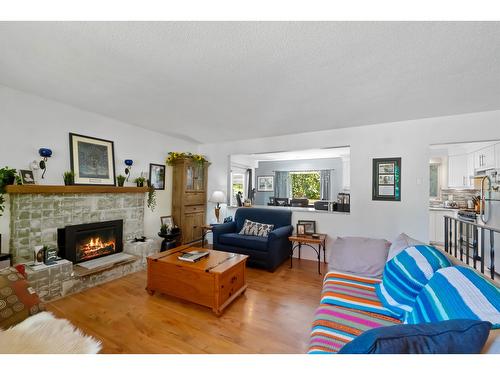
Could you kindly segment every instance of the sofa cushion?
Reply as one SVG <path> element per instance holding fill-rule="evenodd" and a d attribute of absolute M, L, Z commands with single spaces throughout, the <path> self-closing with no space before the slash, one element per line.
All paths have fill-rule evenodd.
<path fill-rule="evenodd" d="M 44 309 L 43 305 L 35 291 L 29 285 L 26 279 L 13 267 L 9 267 L 4 269 L 0 270 L 0 328 L 5 329 L 17 324 L 29 317 L 36 314 Z"/>
<path fill-rule="evenodd" d="M 379 279 L 363 277 L 341 272 L 331 271 L 325 275 L 321 298 L 321 303 L 356 309 L 368 312 L 378 313 L 389 316 L 395 317 L 394 313 L 390 310 L 383 306 L 375 291 L 375 287 L 380 281 Z"/>
<path fill-rule="evenodd" d="M 410 237 L 404 233 L 401 233 L 392 243 L 389 249 L 387 260 L 388 261 L 398 254 L 402 251 L 411 246 L 420 245 L 424 245 L 424 243 Z"/>
<path fill-rule="evenodd" d="M 377 294 L 384 306 L 391 310 L 401 318 L 412 309 L 417 296 L 438 269 L 451 266 L 450 262 L 440 251 L 433 247 L 422 245 L 416 245 L 406 249 L 386 263 L 381 283 L 376 286 L 376 290 Z"/>
<path fill-rule="evenodd" d="M 224 245 L 228 245 L 237 247 L 242 248 L 246 248 L 253 249 L 261 251 L 267 251 L 268 242 L 268 238 L 266 237 L 253 236 L 243 235 L 236 233 L 227 233 L 219 236 L 219 242 Z"/>
<path fill-rule="evenodd" d="M 272 208 L 258 208 L 252 207 L 248 208 L 238 208 L 235 214 L 236 231 L 239 232 L 242 228 L 245 220 L 247 219 L 256 222 L 264 223 L 273 224 L 275 229 L 278 228 L 289 225 L 291 225 L 291 210 L 286 209 Z"/>
<path fill-rule="evenodd" d="M 274 229 L 274 225 L 272 224 L 267 224 L 255 222 L 251 221 L 252 220 L 245 219 L 245 221 L 243 227 L 239 233 L 240 235 L 253 236 L 264 237 L 268 237 L 269 233 Z"/>
<path fill-rule="evenodd" d="M 346 344 L 369 329 L 400 324 L 399 320 L 385 316 L 380 314 L 365 312 L 359 310 L 326 304 L 321 304 L 315 314 L 309 345 L 308 354 L 321 354 L 336 353 Z"/>
<path fill-rule="evenodd" d="M 370 277 L 381 277 L 384 267 L 386 263 L 388 251 L 390 246 L 389 242 L 383 239 L 378 239 L 359 237 L 338 237 L 333 244 L 329 259 L 329 269 L 334 269 L 358 275 Z"/>
<path fill-rule="evenodd" d="M 438 270 L 417 297 L 414 309 L 407 316 L 406 321 L 410 323 L 435 322 L 452 319 L 467 319 L 487 321 L 492 323 L 494 328 L 500 328 L 500 289 L 488 280 L 469 268 L 461 266 L 456 266 Z"/>
<path fill-rule="evenodd" d="M 480 322 L 473 320 L 459 319 L 461 320 L 450 320 L 437 323 L 411 324 L 404 324 L 372 329 L 367 331 L 347 344 L 340 350 L 339 354 L 479 354 L 487 340 L 491 326 L 490 322 Z"/>

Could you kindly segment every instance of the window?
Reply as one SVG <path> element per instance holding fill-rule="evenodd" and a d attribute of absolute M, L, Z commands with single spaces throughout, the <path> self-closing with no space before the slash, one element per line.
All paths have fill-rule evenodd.
<path fill-rule="evenodd" d="M 430 164 L 430 197 L 433 198 L 438 198 L 439 196 L 439 164 Z"/>
<path fill-rule="evenodd" d="M 320 187 L 320 171 L 307 171 L 305 172 L 290 172 L 291 194 L 292 198 L 308 198 L 311 204 L 315 201 L 320 199 L 321 192 Z"/>

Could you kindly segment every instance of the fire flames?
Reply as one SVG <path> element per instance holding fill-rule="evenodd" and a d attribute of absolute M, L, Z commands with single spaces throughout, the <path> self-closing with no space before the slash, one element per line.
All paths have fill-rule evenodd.
<path fill-rule="evenodd" d="M 81 259 L 88 259 L 96 257 L 101 255 L 114 253 L 115 249 L 115 241 L 113 240 L 104 243 L 100 237 L 95 238 L 91 238 L 87 243 L 82 245 L 80 249 L 81 251 Z"/>

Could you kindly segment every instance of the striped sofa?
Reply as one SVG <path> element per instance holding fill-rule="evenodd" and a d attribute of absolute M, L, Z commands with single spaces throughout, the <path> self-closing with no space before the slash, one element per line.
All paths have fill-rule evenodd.
<path fill-rule="evenodd" d="M 336 353 L 346 344 L 369 329 L 394 325 L 403 323 L 387 309 L 383 307 L 375 292 L 375 287 L 381 280 L 373 278 L 356 276 L 344 272 L 331 271 L 325 275 L 320 305 L 316 312 L 310 337 L 309 354 Z"/>
<path fill-rule="evenodd" d="M 335 271 L 331 271 L 326 274 L 324 279 L 320 305 L 316 311 L 312 326 L 308 354 L 322 354 L 337 353 L 346 344 L 368 330 L 380 327 L 386 327 L 398 324 L 404 324 L 391 311 L 384 307 L 376 293 L 376 287 L 381 281 L 380 279 L 358 276 L 347 273 Z M 482 353 L 500 353 L 500 329 L 492 330 Z"/>

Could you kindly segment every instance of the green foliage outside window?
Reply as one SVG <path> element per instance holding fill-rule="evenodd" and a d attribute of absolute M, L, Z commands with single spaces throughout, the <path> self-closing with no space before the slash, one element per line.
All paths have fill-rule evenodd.
<path fill-rule="evenodd" d="M 311 200 L 320 200 L 320 172 L 311 172 L 309 173 L 290 173 L 291 187 L 292 198 L 307 198 Z"/>

